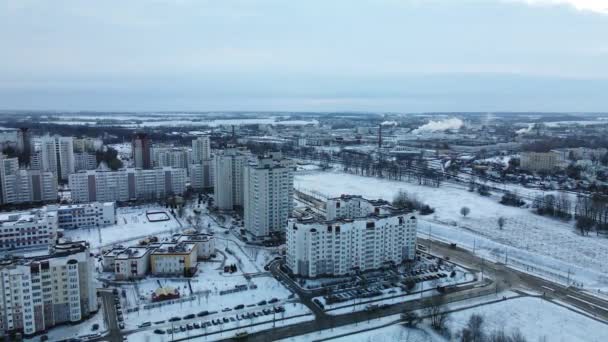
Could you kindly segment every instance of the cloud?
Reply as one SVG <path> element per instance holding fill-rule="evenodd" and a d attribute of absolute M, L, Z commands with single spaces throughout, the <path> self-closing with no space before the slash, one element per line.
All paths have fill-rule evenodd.
<path fill-rule="evenodd" d="M 524 2 L 533 5 L 546 5 L 550 6 L 555 5 L 566 5 L 571 6 L 578 10 L 585 11 L 590 11 L 604 14 L 608 14 L 608 1 L 604 0 L 510 0 L 515 1 Z"/>

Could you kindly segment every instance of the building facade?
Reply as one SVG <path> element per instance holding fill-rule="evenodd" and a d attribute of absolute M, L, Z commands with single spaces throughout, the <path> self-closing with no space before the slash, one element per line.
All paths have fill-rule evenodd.
<path fill-rule="evenodd" d="M 124 169 L 116 171 L 105 171 L 99 170 L 79 172 L 70 176 L 69 183 L 72 194 L 72 200 L 77 203 L 88 202 L 123 202 L 137 200 L 151 200 L 163 198 L 173 194 L 182 195 L 186 188 L 186 170 L 168 167 L 145 170 L 141 169 Z"/>
<path fill-rule="evenodd" d="M 46 247 L 53 244 L 57 237 L 57 230 L 58 226 L 56 214 L 42 209 L 37 209 L 27 212 L 21 212 L 7 213 L 0 215 L 0 251 L 13 250 L 18 249 Z"/>
<path fill-rule="evenodd" d="M 153 167 L 165 167 L 184 168 L 188 168 L 189 162 L 190 157 L 188 151 L 182 148 L 175 148 L 155 147 L 152 152 L 153 158 Z"/>
<path fill-rule="evenodd" d="M 97 302 L 94 281 L 93 283 L 94 261 L 90 254 L 88 243 L 84 242 L 58 244 L 46 255 L 29 258 L 17 258 L 0 260 L 0 297 L 4 299 L 0 301 L 0 336 L 9 336 L 16 331 L 29 335 L 44 331 L 56 325 L 69 322 L 73 323 L 78 322 L 88 317 L 97 310 Z"/>
<path fill-rule="evenodd" d="M 83 170 L 93 170 L 97 168 L 97 159 L 95 154 L 88 152 L 78 152 L 74 154 L 74 168 L 75 172 Z"/>
<path fill-rule="evenodd" d="M 200 163 L 203 161 L 211 159 L 211 153 L 210 140 L 209 136 L 202 136 L 192 141 L 192 163 Z"/>
<path fill-rule="evenodd" d="M 150 265 L 150 256 L 151 250 L 146 247 L 129 247 L 114 256 L 114 272 L 117 280 L 138 279 L 145 277 L 149 271 Z"/>
<path fill-rule="evenodd" d="M 50 205 L 45 208 L 49 212 L 54 212 L 57 219 L 58 228 L 63 229 L 71 229 L 86 228 L 103 227 L 116 224 L 116 206 L 114 202 L 90 202 L 92 203 L 64 205 Z"/>
<path fill-rule="evenodd" d="M 537 172 L 540 171 L 550 171 L 554 169 L 558 166 L 559 154 L 551 151 L 552 152 L 525 152 L 521 153 L 520 158 L 520 168 L 524 170 Z"/>
<path fill-rule="evenodd" d="M 358 213 L 353 218 L 317 219 L 310 217 L 289 219 L 287 231 L 287 254 L 286 259 L 288 268 L 296 275 L 304 277 L 335 276 L 350 274 L 360 271 L 377 269 L 389 264 L 398 264 L 406 260 L 415 260 L 417 219 L 413 213 L 397 210 L 387 205 L 373 206 L 373 211 L 362 218 Z"/>
<path fill-rule="evenodd" d="M 135 135 L 132 141 L 132 151 L 134 164 L 135 168 L 146 169 L 152 168 L 151 143 L 146 133 L 140 133 Z"/>
<path fill-rule="evenodd" d="M 70 174 L 75 172 L 73 137 L 51 136 L 45 136 L 40 138 L 39 143 L 40 154 L 38 155 L 40 159 L 36 164 L 40 166 L 40 170 L 45 171 L 53 172 L 58 180 L 67 180 Z"/>
<path fill-rule="evenodd" d="M 209 160 L 205 160 L 199 163 L 189 165 L 189 172 L 190 184 L 192 188 L 199 191 L 213 188 L 214 185 L 215 175 L 213 164 L 213 160 L 211 159 Z"/>
<path fill-rule="evenodd" d="M 14 204 L 36 202 L 53 202 L 57 201 L 57 180 L 52 172 L 46 172 L 38 170 L 20 169 L 18 158 L 5 158 L 5 156 L 0 154 L 0 204 Z"/>
<path fill-rule="evenodd" d="M 159 276 L 191 276 L 195 274 L 197 270 L 197 248 L 195 243 L 182 242 L 178 243 L 163 243 L 151 253 L 150 264 L 151 262 L 151 274 Z"/>
<path fill-rule="evenodd" d="M 244 200 L 244 169 L 247 164 L 249 156 L 249 151 L 242 149 L 232 148 L 216 152 L 214 156 L 214 185 L 215 205 L 221 210 L 232 210 L 237 206 L 242 207 Z"/>
<path fill-rule="evenodd" d="M 294 164 L 292 160 L 283 157 L 279 151 L 266 156 L 259 157 L 257 162 L 245 167 L 244 180 L 244 229 L 256 238 L 261 238 L 284 233 L 288 218 L 291 214 L 293 207 L 293 188 Z"/>

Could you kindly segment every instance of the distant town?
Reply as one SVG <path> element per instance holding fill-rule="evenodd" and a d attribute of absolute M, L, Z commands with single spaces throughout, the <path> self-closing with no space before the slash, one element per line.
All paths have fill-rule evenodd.
<path fill-rule="evenodd" d="M 488 317 L 534 307 L 541 321 L 557 316 L 601 339 L 608 336 L 608 160 L 608 114 L 522 113 L 374 113 L 138 112 L 128 113 L 1 111 L 0 122 L 0 339 L 8 341 L 171 341 L 199 340 L 302 341 L 337 339 L 382 328 L 394 340 L 410 341 L 405 333 L 448 341 L 538 341 L 554 341 L 555 334 L 523 321 L 486 334 L 496 339 L 469 338 L 481 329 L 479 309 Z"/>

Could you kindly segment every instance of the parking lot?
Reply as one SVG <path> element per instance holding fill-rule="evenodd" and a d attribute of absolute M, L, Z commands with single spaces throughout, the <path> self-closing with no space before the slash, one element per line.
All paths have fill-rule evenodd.
<path fill-rule="evenodd" d="M 361 301 L 378 300 L 423 291 L 434 289 L 442 292 L 446 287 L 461 283 L 467 279 L 467 271 L 453 264 L 429 255 L 418 254 L 416 263 L 401 266 L 380 271 L 365 272 L 353 276 L 340 279 L 326 280 L 305 284 L 305 286 L 318 290 L 322 289 L 325 294 L 314 299 L 314 303 L 323 309 L 327 309 L 338 304 L 353 304 Z M 473 280 L 473 274 L 468 278 Z M 315 286 L 321 283 L 325 286 Z"/>
<path fill-rule="evenodd" d="M 141 328 L 148 327 L 152 325 L 165 325 L 169 322 L 172 327 L 168 328 L 155 328 L 154 333 L 159 335 L 168 334 L 176 334 L 198 329 L 206 329 L 212 326 L 221 326 L 233 322 L 248 320 L 259 317 L 280 315 L 286 311 L 284 306 L 279 305 L 269 307 L 253 309 L 247 312 L 235 314 L 209 320 L 205 320 L 206 317 L 218 314 L 216 311 L 211 312 L 203 311 L 195 315 L 191 314 L 181 317 L 172 317 L 167 321 L 147 322 L 140 325 Z M 246 307 L 242 307 L 234 310 L 241 310 Z M 229 312 L 233 310 L 224 310 L 224 312 Z M 247 306 L 256 307 L 256 304 Z M 267 305 L 265 302 L 263 305 Z"/>

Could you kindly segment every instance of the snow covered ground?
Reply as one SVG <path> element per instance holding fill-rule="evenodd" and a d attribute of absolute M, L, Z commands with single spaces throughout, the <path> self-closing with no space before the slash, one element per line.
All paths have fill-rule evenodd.
<path fill-rule="evenodd" d="M 608 259 L 608 240 L 595 237 L 584 237 L 577 234 L 571 223 L 538 216 L 527 209 L 504 206 L 498 203 L 498 196 L 484 197 L 457 186 L 444 184 L 439 188 L 428 187 L 402 181 L 394 181 L 335 172 L 311 172 L 304 174 L 296 174 L 294 184 L 296 189 L 316 191 L 330 197 L 346 194 L 355 194 L 374 199 L 379 198 L 391 200 L 399 190 L 405 190 L 435 208 L 435 213 L 421 218 L 427 221 L 420 224 L 420 232 L 432 231 L 433 236 L 464 245 L 472 249 L 475 243 L 478 252 L 520 263 L 522 268 L 526 269 L 528 263 L 546 272 L 552 270 L 564 278 L 569 277 L 589 288 L 608 289 L 608 264 L 602 261 Z M 502 230 L 498 228 L 497 219 L 500 215 L 506 219 L 506 224 Z M 461 206 L 468 206 L 471 211 L 467 217 L 463 217 L 460 213 Z"/>
<path fill-rule="evenodd" d="M 110 245 L 114 243 L 120 243 L 129 240 L 156 234 L 162 232 L 177 231 L 180 227 L 179 223 L 173 217 L 169 215 L 170 221 L 150 222 L 146 216 L 146 211 L 165 211 L 164 207 L 153 205 L 147 206 L 121 208 L 117 208 L 117 224 L 108 227 L 66 230 L 64 232 L 64 236 L 73 240 L 85 240 L 90 242 L 92 248 Z"/>
<path fill-rule="evenodd" d="M 489 333 L 503 328 L 507 334 L 517 328 L 530 342 L 542 341 L 553 342 L 596 342 L 605 341 L 608 334 L 608 325 L 597 321 L 547 301 L 533 297 L 521 297 L 455 312 L 449 315 L 448 326 L 452 334 L 453 340 L 458 340 L 458 334 L 466 324 L 471 314 L 481 314 L 484 319 L 484 332 Z M 399 314 L 369 321 L 321 331 L 282 340 L 284 342 L 293 342 L 329 339 L 333 341 L 404 341 L 447 342 L 448 340 L 432 331 L 424 323 L 416 329 L 408 329 L 399 324 L 393 324 L 399 320 Z M 450 309 L 455 309 L 486 302 L 491 298 L 482 298 L 453 305 L 449 305 Z M 511 298 L 514 294 L 502 293 L 498 295 Z"/>
<path fill-rule="evenodd" d="M 318 120 L 284 120 L 280 121 L 278 117 L 260 118 L 226 119 L 206 120 L 201 117 L 195 117 L 191 115 L 177 115 L 171 120 L 165 120 L 158 116 L 104 116 L 93 116 L 89 117 L 85 116 L 71 116 L 68 115 L 56 117 L 60 120 L 43 122 L 41 123 L 47 123 L 71 125 L 115 126 L 130 128 L 145 127 L 163 127 L 204 126 L 215 127 L 225 125 L 251 125 L 256 124 L 279 125 L 304 125 L 311 124 L 318 125 Z"/>
<path fill-rule="evenodd" d="M 103 309 L 101 308 L 90 318 L 80 323 L 72 325 L 67 324 L 50 329 L 46 334 L 50 341 L 57 341 L 90 334 L 98 333 L 102 334 L 107 331 L 103 315 Z M 25 341 L 38 342 L 40 337 L 34 337 L 32 338 L 26 338 Z M 96 324 L 100 327 L 95 331 L 91 330 L 94 324 Z"/>
<path fill-rule="evenodd" d="M 485 330 L 490 331 L 504 329 L 506 333 L 518 328 L 528 341 L 575 342 L 598 342 L 605 341 L 608 337 L 608 325 L 597 321 L 541 299 L 532 297 L 523 297 L 502 302 L 483 306 L 450 314 L 448 325 L 453 332 L 460 330 L 464 327 L 471 314 L 475 313 L 483 315 Z"/>
<path fill-rule="evenodd" d="M 345 342 L 358 341 L 391 342 L 398 341 L 429 342 L 438 341 L 444 342 L 444 339 L 439 336 L 428 328 L 414 329 L 408 329 L 399 324 L 392 324 L 400 319 L 399 314 L 385 317 L 364 322 L 316 332 L 291 338 L 280 340 L 282 342 L 295 342 L 316 341 L 324 339 L 331 339 L 333 341 L 341 341 Z M 355 335 L 346 335 L 346 334 L 358 333 Z"/>

